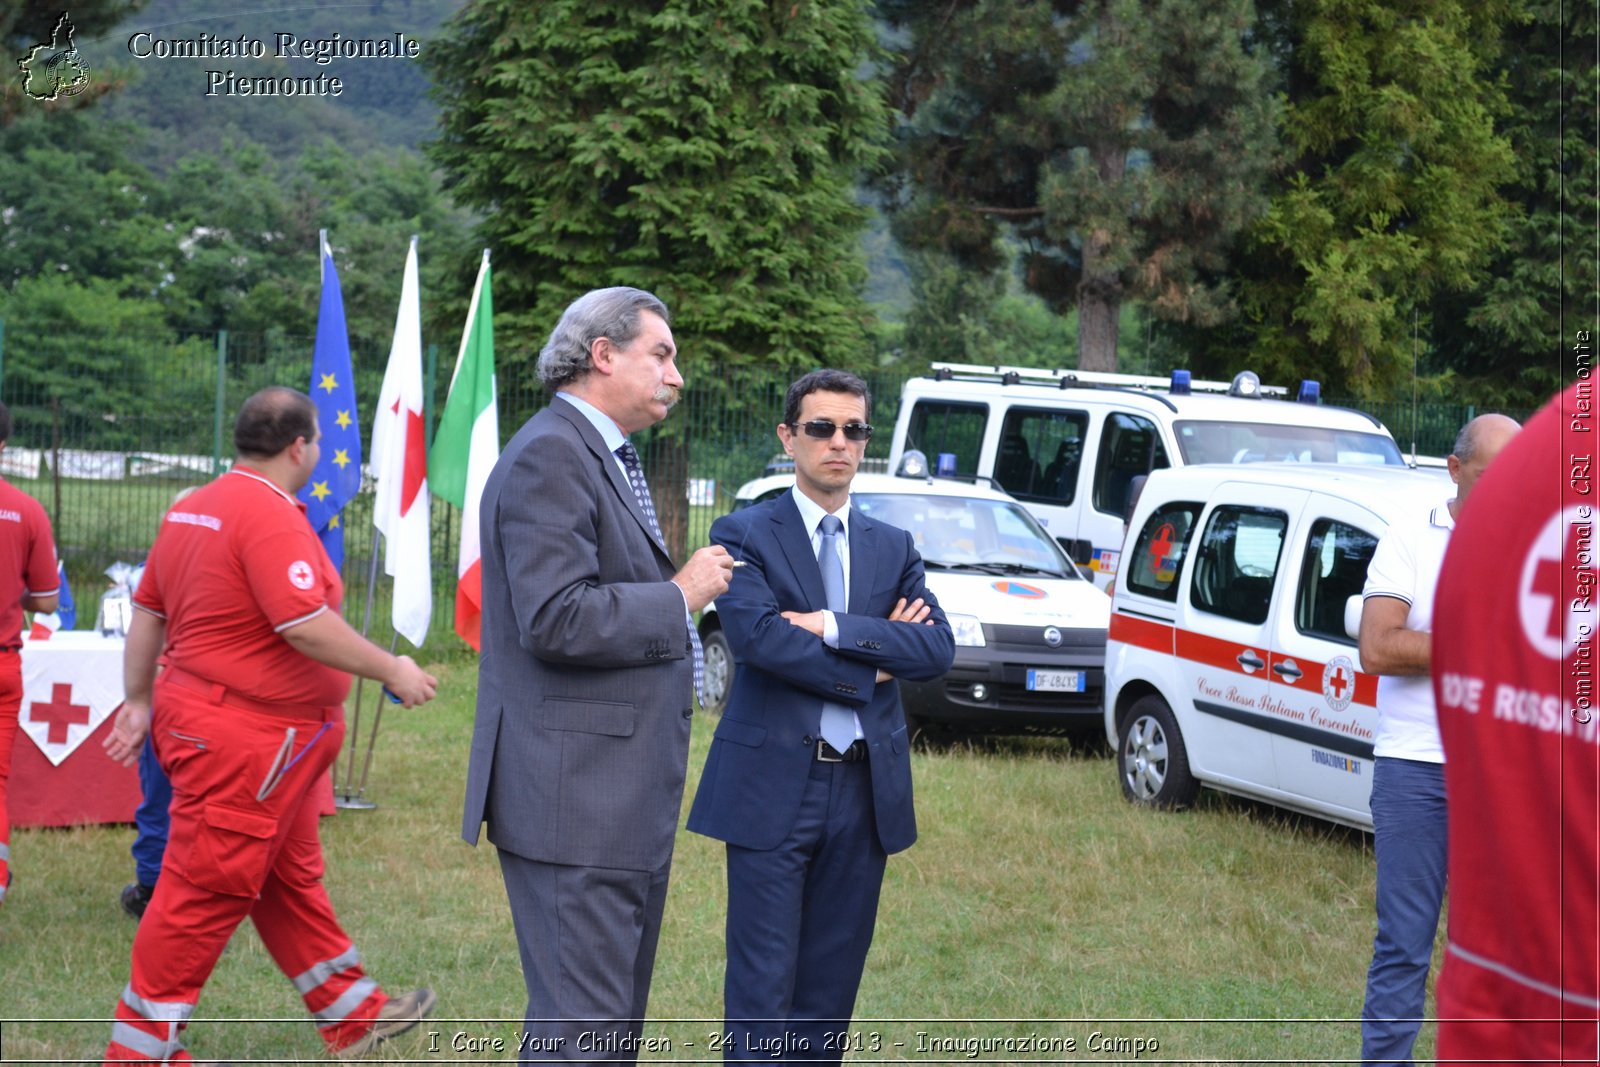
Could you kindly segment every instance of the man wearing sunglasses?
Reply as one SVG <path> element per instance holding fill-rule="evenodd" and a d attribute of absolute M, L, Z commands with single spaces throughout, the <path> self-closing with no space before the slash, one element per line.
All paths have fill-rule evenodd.
<path fill-rule="evenodd" d="M 908 733 L 894 678 L 931 680 L 947 672 L 955 656 L 951 628 L 924 581 L 923 564 L 908 533 L 851 511 L 848 492 L 870 436 L 870 395 L 862 379 L 836 370 L 818 370 L 789 388 L 778 438 L 796 465 L 792 492 L 716 520 L 710 538 L 741 563 L 716 605 L 739 668 L 692 806 L 688 829 L 726 842 L 728 869 L 725 1062 L 760 1062 L 789 1059 L 838 1063 L 844 1051 L 836 1036 L 849 1022 L 872 935 L 886 858 L 915 841 Z"/>

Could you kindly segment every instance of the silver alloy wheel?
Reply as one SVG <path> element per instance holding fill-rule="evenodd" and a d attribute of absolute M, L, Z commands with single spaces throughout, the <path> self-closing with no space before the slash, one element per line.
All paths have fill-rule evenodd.
<path fill-rule="evenodd" d="M 1132 798 L 1143 801 L 1153 801 L 1160 797 L 1166 781 L 1168 766 L 1168 751 L 1167 738 L 1160 722 L 1150 715 L 1139 715 L 1132 720 L 1122 747 L 1122 768 L 1126 786 Z"/>
<path fill-rule="evenodd" d="M 734 664 L 730 648 L 722 631 L 718 629 L 705 634 L 702 641 L 704 657 L 702 707 L 707 711 L 720 713 L 725 707 L 733 680 Z"/>

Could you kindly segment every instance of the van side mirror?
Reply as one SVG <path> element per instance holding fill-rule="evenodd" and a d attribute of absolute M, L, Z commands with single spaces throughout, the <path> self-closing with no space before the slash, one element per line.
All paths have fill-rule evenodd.
<path fill-rule="evenodd" d="M 1348 597 L 1345 603 L 1344 612 L 1344 630 L 1351 639 L 1358 640 L 1364 600 L 1361 595 L 1357 594 Z"/>
<path fill-rule="evenodd" d="M 1085 539 L 1074 539 L 1062 536 L 1055 538 L 1072 561 L 1081 566 L 1086 566 L 1091 562 L 1093 551 L 1091 542 Z"/>

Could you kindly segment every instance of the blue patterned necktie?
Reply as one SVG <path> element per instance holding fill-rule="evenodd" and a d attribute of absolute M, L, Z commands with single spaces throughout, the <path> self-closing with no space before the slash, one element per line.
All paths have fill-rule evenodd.
<path fill-rule="evenodd" d="M 659 543 L 665 543 L 650 493 L 643 474 L 638 454 L 631 442 L 625 440 L 614 452 L 622 460 L 629 482 L 650 529 Z M 704 668 L 703 647 L 690 617 L 686 614 L 687 631 L 692 649 L 694 689 L 697 697 L 703 696 Z"/>
<path fill-rule="evenodd" d="M 841 520 L 836 515 L 825 515 L 819 526 L 821 534 L 818 558 L 828 610 L 837 613 L 846 612 L 845 579 L 840 546 L 844 533 Z M 849 708 L 831 702 L 824 702 L 819 729 L 823 737 L 836 751 L 843 752 L 855 741 L 855 715 Z"/>

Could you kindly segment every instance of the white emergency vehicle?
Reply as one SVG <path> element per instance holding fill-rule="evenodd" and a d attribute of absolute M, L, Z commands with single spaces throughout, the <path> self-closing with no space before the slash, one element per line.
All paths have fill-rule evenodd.
<path fill-rule="evenodd" d="M 1126 558 L 1115 580 L 1107 651 L 1104 723 L 1123 792 L 1132 801 L 1162 807 L 1187 806 L 1203 784 L 1368 830 L 1377 678 L 1361 671 L 1356 639 L 1365 574 L 1377 542 L 1394 521 L 1427 511 L 1455 495 L 1447 470 L 1275 463 L 1243 466 L 1209 465 L 1153 472 L 1131 517 Z"/>
<path fill-rule="evenodd" d="M 1118 568 L 1128 507 L 1144 477 L 1153 470 L 1195 464 L 1285 461 L 1404 466 L 1404 460 L 1389 431 L 1374 417 L 1348 409 L 1320 405 L 1317 382 L 1303 382 L 1295 401 L 1281 387 L 1265 386 L 1248 370 L 1228 382 L 1191 380 L 1188 371 L 1174 371 L 1170 379 L 1147 376 L 934 363 L 932 377 L 911 378 L 904 386 L 890 452 L 890 470 L 900 471 L 908 451 L 920 451 L 939 474 L 986 477 L 1026 506 L 1078 563 L 1089 567 L 1101 589 L 1108 587 Z"/>

